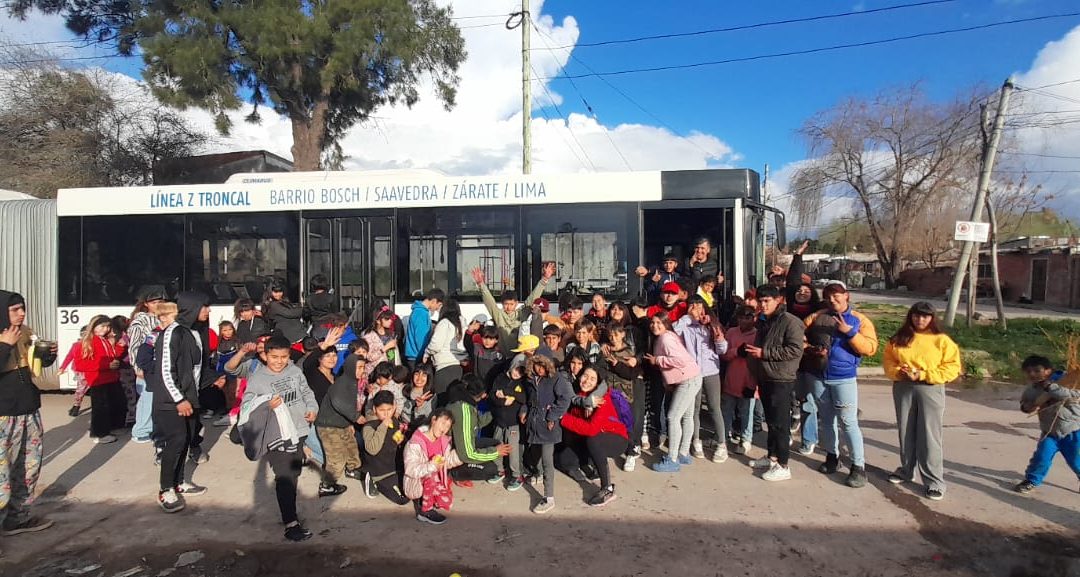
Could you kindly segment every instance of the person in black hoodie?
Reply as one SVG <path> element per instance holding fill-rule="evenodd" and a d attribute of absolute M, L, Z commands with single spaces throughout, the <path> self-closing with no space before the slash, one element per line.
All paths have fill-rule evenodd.
<path fill-rule="evenodd" d="M 320 324 L 323 319 L 330 314 L 339 312 L 334 295 L 329 292 L 330 284 L 325 274 L 318 273 L 312 276 L 310 283 L 311 294 L 307 298 L 303 308 L 303 317 L 304 321 L 314 326 Z"/>
<path fill-rule="evenodd" d="M 0 290 L 0 533 L 6 536 L 49 529 L 53 522 L 29 515 L 29 506 L 33 499 L 41 464 L 43 431 L 40 413 L 40 392 L 32 381 L 31 354 L 41 359 L 42 367 L 50 366 L 56 359 L 55 345 L 44 350 L 30 350 L 35 346 L 32 330 L 24 324 L 26 313 L 25 299 L 17 293 Z"/>
<path fill-rule="evenodd" d="M 155 430 L 164 445 L 161 453 L 159 503 L 166 513 L 180 512 L 185 506 L 184 497 L 202 494 L 207 489 L 184 481 L 184 465 L 189 455 L 198 446 L 201 427 L 198 417 L 200 383 L 207 377 L 212 381 L 215 377 L 209 362 L 209 351 L 206 322 L 209 315 L 209 298 L 202 294 L 193 292 L 182 292 L 177 295 L 178 314 L 173 322 L 164 327 L 154 346 L 155 368 L 148 383 L 153 390 Z"/>
<path fill-rule="evenodd" d="M 506 475 L 503 457 L 496 461 L 498 476 L 494 480 L 506 479 L 506 490 L 517 491 L 523 486 L 520 424 L 521 418 L 526 414 L 524 382 L 526 360 L 522 357 L 514 359 L 507 370 L 498 372 L 494 379 L 489 400 L 495 425 L 494 438 L 496 442 L 510 444 L 509 463 L 509 475 Z"/>
<path fill-rule="evenodd" d="M 307 335 L 302 322 L 303 311 L 302 307 L 291 302 L 285 295 L 285 285 L 279 280 L 275 280 L 265 295 L 262 305 L 262 312 L 264 319 L 272 326 L 273 334 L 284 336 L 292 345 L 300 341 Z"/>
<path fill-rule="evenodd" d="M 238 299 L 234 305 L 234 323 L 236 331 L 235 335 L 238 345 L 257 342 L 260 337 L 271 334 L 268 325 L 259 315 L 254 303 L 251 299 Z"/>

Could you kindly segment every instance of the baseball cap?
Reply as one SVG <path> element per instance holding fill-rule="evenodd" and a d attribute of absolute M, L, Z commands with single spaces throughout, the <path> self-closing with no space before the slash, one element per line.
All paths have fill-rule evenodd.
<path fill-rule="evenodd" d="M 663 261 L 672 261 L 677 262 L 678 258 L 672 253 L 668 253 L 664 255 Z"/>
<path fill-rule="evenodd" d="M 518 342 L 518 346 L 511 351 L 514 352 L 523 352 L 537 349 L 540 345 L 540 341 L 538 337 L 534 335 L 524 335 L 519 337 Z"/>
<path fill-rule="evenodd" d="M 546 299 L 541 297 L 534 300 L 533 305 L 540 308 L 541 312 L 548 313 L 550 310 L 550 302 Z"/>
<path fill-rule="evenodd" d="M 847 293 L 848 291 L 846 284 L 838 280 L 827 281 L 822 291 L 824 297 L 826 297 L 831 294 L 838 293 Z"/>
<path fill-rule="evenodd" d="M 472 322 L 477 322 L 483 325 L 487 324 L 490 319 L 488 315 L 481 313 L 473 316 Z"/>
<path fill-rule="evenodd" d="M 675 282 L 669 282 L 664 284 L 661 290 L 662 293 L 667 293 L 678 294 L 682 290 L 679 284 Z"/>

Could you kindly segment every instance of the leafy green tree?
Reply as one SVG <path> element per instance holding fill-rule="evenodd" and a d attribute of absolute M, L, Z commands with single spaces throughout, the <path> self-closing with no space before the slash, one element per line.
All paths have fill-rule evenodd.
<path fill-rule="evenodd" d="M 294 164 L 298 170 L 318 170 L 328 161 L 343 159 L 339 142 L 349 128 L 369 117 L 381 105 L 400 103 L 410 106 L 418 102 L 422 86 L 428 81 L 446 108 L 453 107 L 459 78 L 456 72 L 466 56 L 464 40 L 451 19 L 451 8 L 438 6 L 434 0 L 90 0 L 13 0 L 8 7 L 15 16 L 24 16 L 32 9 L 65 15 L 68 28 L 90 40 L 115 45 L 120 54 L 141 54 L 145 64 L 143 75 L 159 99 L 176 107 L 201 107 L 214 113 L 218 130 L 226 135 L 231 127 L 227 112 L 253 104 L 248 120 L 259 121 L 259 106 L 268 106 L 291 120 Z"/>

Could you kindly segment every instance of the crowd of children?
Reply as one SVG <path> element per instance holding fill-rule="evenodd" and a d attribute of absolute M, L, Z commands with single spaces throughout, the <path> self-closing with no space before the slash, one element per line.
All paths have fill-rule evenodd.
<path fill-rule="evenodd" d="M 685 264 L 670 254 L 659 269 L 637 269 L 646 282 L 644 295 L 629 302 L 608 302 L 601 293 L 592 296 L 589 309 L 573 294 L 562 295 L 557 317 L 543 295 L 555 274 L 554 263 L 543 265 L 543 277 L 523 303 L 512 290 L 493 297 L 480 270 L 472 272 L 488 312 L 464 322 L 458 304 L 437 289 L 417 298 L 407 319 L 400 319 L 385 303 L 377 303 L 363 332 L 316 293 L 307 307 L 291 304 L 275 286 L 260 310 L 249 299 L 236 302 L 234 318 L 209 331 L 207 298 L 182 292 L 173 304 L 153 289 L 141 298 L 132 322 L 95 316 L 62 365 L 76 371 L 92 397 L 91 435 L 97 443 L 115 440 L 110 431 L 135 421 L 137 442 L 154 442 L 161 467 L 159 503 L 166 512 L 181 511 L 187 498 L 207 490 L 184 478 L 185 462 L 210 459 L 201 448 L 201 417 L 231 428 L 230 438 L 244 446 L 247 457 L 269 461 L 286 538 L 299 541 L 312 536 L 296 515 L 296 483 L 305 462 L 319 469 L 319 497 L 342 495 L 356 479 L 367 496 L 413 507 L 417 520 L 440 525 L 453 504 L 454 489 L 481 481 L 516 492 L 528 483 L 543 488 L 531 511 L 541 515 L 554 509 L 556 471 L 593 486 L 587 504 L 601 508 L 617 498 L 609 461 L 633 473 L 645 449 L 668 447 L 652 470 L 670 475 L 710 452 L 715 464 L 749 452 L 760 420 L 767 424 L 767 454 L 749 462 L 768 481 L 786 481 L 794 421 L 803 423 L 799 453 L 813 455 L 820 427 L 826 454 L 820 470 L 829 475 L 841 467 L 841 443 L 847 449 L 849 487 L 866 483 L 855 374 L 862 357 L 876 353 L 877 339 L 871 319 L 853 310 L 843 283 L 829 283 L 821 296 L 798 271 L 799 262 L 742 298 L 718 298 L 722 281 L 703 239 Z M 936 325 L 933 308 L 919 302 L 885 350 L 885 369 L 894 382 L 902 463 L 890 482 L 910 482 L 917 468 L 932 500 L 943 498 L 941 427 L 945 384 L 960 376 L 958 349 Z M 1080 477 L 1080 392 L 1059 385 L 1048 360 L 1034 356 L 1023 363 L 1033 385 L 1024 395 L 1023 410 L 1038 413 L 1045 432 L 1018 492 L 1038 486 L 1058 451 Z M 129 409 L 124 392 L 129 385 L 138 404 Z"/>

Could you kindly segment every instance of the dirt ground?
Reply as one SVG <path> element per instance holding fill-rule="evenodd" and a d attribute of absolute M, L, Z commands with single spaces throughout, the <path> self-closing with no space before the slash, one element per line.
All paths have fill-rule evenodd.
<path fill-rule="evenodd" d="M 763 481 L 738 456 L 721 465 L 699 460 L 676 475 L 661 475 L 641 466 L 634 473 L 614 472 L 619 499 L 604 509 L 591 509 L 583 502 L 596 490 L 559 475 L 556 510 L 542 517 L 528 512 L 538 494 L 479 484 L 474 489 L 457 489 L 449 523 L 438 528 L 416 522 L 409 507 L 398 508 L 383 499 L 368 500 L 356 483 L 340 498 L 317 499 L 317 476 L 308 470 L 301 478 L 300 512 L 315 538 L 298 545 L 283 540 L 267 467 L 251 462 L 215 428 L 208 431 L 212 459 L 193 473 L 195 481 L 211 488 L 205 496 L 189 498 L 187 511 L 167 517 L 156 505 L 156 470 L 147 445 L 136 445 L 125 437 L 113 445 L 93 446 L 86 437 L 89 415 L 69 419 L 70 396 L 50 395 L 45 398 L 46 450 L 37 512 L 57 521 L 52 530 L 0 540 L 0 575 L 44 577 L 390 576 L 665 575 L 784 576 L 923 576 L 1080 577 L 1080 493 L 1075 475 L 1059 459 L 1044 485 L 1026 497 L 1009 491 L 1020 478 L 1039 433 L 1037 422 L 1018 411 L 1016 388 L 951 391 L 946 414 L 947 497 L 942 503 L 925 500 L 920 485 L 891 486 L 884 478 L 897 464 L 895 423 L 889 387 L 867 381 L 861 391 L 870 485 L 857 491 L 842 485 L 843 475 L 828 477 L 815 472 L 824 455 L 792 458 L 793 480 L 776 484 Z M 760 456 L 763 436 L 752 453 Z"/>

